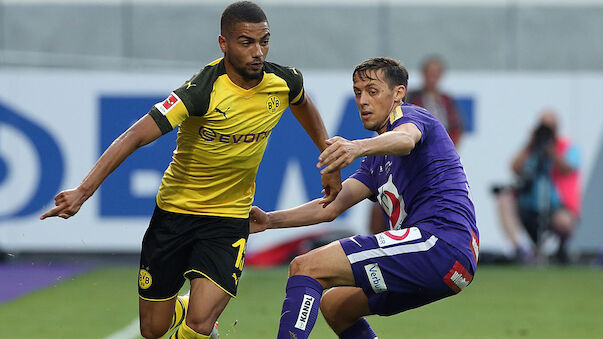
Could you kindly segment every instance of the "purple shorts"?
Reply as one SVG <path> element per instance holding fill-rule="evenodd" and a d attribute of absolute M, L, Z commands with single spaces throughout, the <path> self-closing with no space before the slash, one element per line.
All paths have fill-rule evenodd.
<path fill-rule="evenodd" d="M 358 235 L 339 240 L 351 264 L 357 288 L 361 287 L 368 298 L 370 311 L 375 314 L 384 315 L 391 315 L 424 305 L 458 293 L 472 281 L 474 273 L 470 260 L 458 250 L 435 236 L 416 227 L 411 227 L 398 230 L 393 230 L 367 236 Z"/>

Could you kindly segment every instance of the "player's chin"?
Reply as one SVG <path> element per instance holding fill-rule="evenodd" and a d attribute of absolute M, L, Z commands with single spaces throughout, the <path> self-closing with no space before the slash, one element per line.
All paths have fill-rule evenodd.
<path fill-rule="evenodd" d="M 373 123 L 372 122 L 363 120 L 362 122 L 365 129 L 372 131 L 377 131 L 377 124 Z"/>
<path fill-rule="evenodd" d="M 246 78 L 251 79 L 258 79 L 262 77 L 263 72 L 263 68 L 258 69 L 260 70 L 247 70 L 245 73 Z"/>

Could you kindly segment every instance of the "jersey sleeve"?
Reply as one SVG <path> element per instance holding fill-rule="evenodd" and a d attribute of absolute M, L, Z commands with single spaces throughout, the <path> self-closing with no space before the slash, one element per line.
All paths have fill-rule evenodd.
<path fill-rule="evenodd" d="M 371 171 L 368 158 L 364 158 L 362 162 L 360 168 L 354 173 L 349 178 L 353 178 L 359 181 L 369 188 L 373 194 L 373 195 L 368 198 L 372 201 L 377 201 L 376 197 L 377 191 L 376 184 L 372 175 L 371 176 Z"/>
<path fill-rule="evenodd" d="M 288 67 L 268 62 L 265 62 L 265 70 L 275 74 L 286 82 L 289 89 L 289 105 L 295 105 L 299 104 L 303 102 L 305 93 L 303 83 L 303 76 L 301 72 L 294 67 Z"/>
<path fill-rule="evenodd" d="M 164 135 L 180 124 L 189 116 L 189 112 L 180 97 L 174 91 L 163 101 L 154 105 L 148 113 L 154 120 Z"/>
<path fill-rule="evenodd" d="M 289 99 L 290 105 L 295 105 L 300 104 L 303 100 L 305 95 L 304 91 L 303 82 L 303 76 L 300 71 L 293 67 L 290 68 L 292 74 L 290 83 L 288 80 L 290 90 L 289 95 Z"/>
<path fill-rule="evenodd" d="M 181 86 L 172 92 L 164 101 L 157 104 L 151 109 L 149 113 L 153 118 L 164 135 L 180 124 L 190 116 L 202 116 L 207 112 L 209 105 L 210 95 L 216 80 L 221 74 L 225 74 L 225 68 L 223 63 L 223 59 L 218 59 L 208 65 Z"/>
<path fill-rule="evenodd" d="M 420 114 L 416 113 L 414 108 L 401 106 L 403 107 L 398 107 L 391 113 L 389 118 L 390 130 L 392 130 L 401 125 L 408 123 L 412 123 L 418 128 L 421 133 L 421 142 L 425 134 L 426 126 L 424 121 L 420 118 Z"/>

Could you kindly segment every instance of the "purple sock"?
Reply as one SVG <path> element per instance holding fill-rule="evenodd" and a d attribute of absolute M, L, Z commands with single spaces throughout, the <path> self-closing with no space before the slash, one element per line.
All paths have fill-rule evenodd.
<path fill-rule="evenodd" d="M 300 339 L 307 339 L 316 321 L 318 315 L 323 288 L 317 280 L 308 276 L 300 275 L 296 275 L 289 278 L 286 287 L 286 294 L 283 305 L 277 339 L 289 339 L 293 338 Z"/>
<path fill-rule="evenodd" d="M 339 336 L 340 339 L 371 339 L 378 338 L 368 323 L 363 317 L 350 327 L 343 331 Z"/>

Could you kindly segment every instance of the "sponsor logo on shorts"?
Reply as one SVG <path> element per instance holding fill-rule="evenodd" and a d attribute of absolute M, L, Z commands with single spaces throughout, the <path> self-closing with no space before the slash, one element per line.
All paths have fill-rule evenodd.
<path fill-rule="evenodd" d="M 360 247 L 362 247 L 362 245 L 354 238 L 358 235 L 354 235 L 354 236 L 348 238 Z"/>
<path fill-rule="evenodd" d="M 411 227 L 398 230 L 393 230 L 380 233 L 375 236 L 380 247 L 383 247 L 397 244 L 419 239 L 421 238 L 421 234 L 420 230 L 416 227 Z"/>
<path fill-rule="evenodd" d="M 443 279 L 446 284 L 454 291 L 457 293 L 461 292 L 464 288 L 468 286 L 472 280 L 473 276 L 467 271 L 463 265 L 456 261 L 452 268 Z"/>
<path fill-rule="evenodd" d="M 375 293 L 379 293 L 387 291 L 387 287 L 381 271 L 378 264 L 374 263 L 363 266 L 366 272 L 371 286 Z"/>
<path fill-rule="evenodd" d="M 151 287 L 152 283 L 152 277 L 150 273 L 146 270 L 144 269 L 140 269 L 138 278 L 139 280 L 139 287 L 142 289 L 147 289 Z"/>
<path fill-rule="evenodd" d="M 315 298 L 309 295 L 305 294 L 299 311 L 295 327 L 303 331 L 306 327 Z"/>
<path fill-rule="evenodd" d="M 164 115 L 166 115 L 177 103 L 181 102 L 180 98 L 174 93 L 172 92 L 164 101 L 155 105 L 156 108 Z"/>

